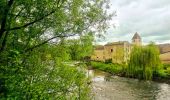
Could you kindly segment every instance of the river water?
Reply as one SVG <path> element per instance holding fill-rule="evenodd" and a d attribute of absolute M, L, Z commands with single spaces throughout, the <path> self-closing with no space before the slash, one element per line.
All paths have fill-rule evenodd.
<path fill-rule="evenodd" d="M 96 70 L 88 70 L 88 74 L 87 72 L 88 77 L 91 77 L 92 81 L 92 90 L 94 95 L 94 99 L 97 100 L 170 100 L 170 84 L 153 82 L 154 81 L 143 81 L 135 79 L 125 78 L 116 76 L 112 76 L 109 74 L 102 71 Z"/>

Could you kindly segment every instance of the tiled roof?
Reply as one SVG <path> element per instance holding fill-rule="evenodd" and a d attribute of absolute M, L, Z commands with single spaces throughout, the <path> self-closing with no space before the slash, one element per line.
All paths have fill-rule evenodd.
<path fill-rule="evenodd" d="M 104 46 L 108 46 L 117 45 L 123 45 L 124 43 L 128 43 L 129 45 L 129 42 L 127 41 L 119 41 L 117 42 L 108 43 Z"/>
<path fill-rule="evenodd" d="M 159 44 L 158 46 L 161 54 L 165 53 L 170 52 L 170 44 Z"/>

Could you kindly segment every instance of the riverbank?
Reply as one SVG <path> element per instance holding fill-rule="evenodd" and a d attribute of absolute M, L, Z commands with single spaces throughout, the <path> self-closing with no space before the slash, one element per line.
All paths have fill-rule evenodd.
<path fill-rule="evenodd" d="M 124 72 L 124 67 L 125 69 L 124 65 L 117 64 L 107 63 L 92 61 L 90 63 L 92 69 L 96 69 L 107 72 L 114 75 L 123 76 Z"/>
<path fill-rule="evenodd" d="M 101 62 L 92 61 L 91 60 L 90 65 L 92 69 L 96 69 L 110 73 L 110 74 L 119 76 L 123 77 L 127 77 L 126 72 L 127 65 L 115 64 L 111 63 L 107 63 Z M 153 76 L 152 80 L 158 82 L 165 82 L 170 84 L 170 65 L 168 64 L 164 64 L 163 67 L 158 70 L 157 74 L 153 74 Z M 136 78 L 134 77 L 129 77 L 132 78 Z"/>

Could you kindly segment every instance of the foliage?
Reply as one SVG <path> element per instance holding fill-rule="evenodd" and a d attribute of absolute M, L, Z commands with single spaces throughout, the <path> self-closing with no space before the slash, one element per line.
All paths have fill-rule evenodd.
<path fill-rule="evenodd" d="M 62 61 L 69 61 L 71 59 L 68 46 L 67 45 L 67 44 L 64 39 L 60 39 L 62 40 L 56 45 L 52 46 L 51 51 L 52 52 L 56 55 L 53 55 L 53 57 L 57 57 L 57 59 L 60 59 Z"/>
<path fill-rule="evenodd" d="M 114 64 L 110 63 L 108 64 L 101 62 L 96 62 L 92 61 L 91 64 L 92 68 L 97 69 L 108 72 L 114 74 L 119 74 L 119 76 L 122 72 L 123 74 L 123 66 L 125 65 Z"/>
<path fill-rule="evenodd" d="M 63 64 L 63 62 L 67 61 L 71 58 L 69 52 L 70 52 L 67 46 L 63 40 L 67 37 L 79 35 L 81 40 L 82 41 L 86 42 L 86 37 L 82 37 L 89 33 L 93 33 L 94 36 L 97 33 L 102 33 L 107 27 L 107 22 L 111 17 L 113 15 L 108 15 L 104 6 L 108 4 L 102 0 L 93 0 L 95 1 L 87 0 L 0 0 L 0 57 L 0 99 L 39 99 L 65 99 L 79 99 L 88 100 L 89 98 L 88 87 L 86 83 L 86 79 L 83 73 L 75 68 L 70 67 Z M 85 43 L 84 47 L 86 51 L 90 51 L 90 50 Z M 82 54 L 80 58 L 85 56 L 88 54 Z"/>
<path fill-rule="evenodd" d="M 12 59 L 17 59 L 15 63 L 9 62 L 8 66 L 1 67 L 1 71 L 3 70 L 4 72 L 0 74 L 1 78 L 1 79 L 5 79 L 5 86 L 4 88 L 8 91 L 4 92 L 7 94 L 2 94 L 2 99 L 5 98 L 26 99 L 78 99 L 80 95 L 80 97 L 85 100 L 89 97 L 89 86 L 86 84 L 87 80 L 85 75 L 83 71 L 79 71 L 74 67 L 67 66 L 62 64 L 60 61 L 64 59 L 57 59 L 60 57 L 58 57 L 49 50 L 53 47 L 43 47 L 38 50 L 38 51 L 31 52 L 32 54 L 26 56 L 28 56 L 25 62 L 21 63 L 17 63 L 21 60 L 20 54 L 16 54 L 15 57 L 9 58 Z M 46 56 L 50 54 L 52 56 Z"/>
<path fill-rule="evenodd" d="M 96 33 L 102 33 L 107 27 L 107 20 L 111 18 L 111 17 L 112 16 L 107 14 L 103 6 L 107 4 L 101 0 L 97 0 L 93 1 L 89 0 L 84 1 L 82 0 L 41 0 L 42 1 L 36 0 L 32 1 L 28 0 L 16 0 L 18 1 L 12 0 L 4 0 L 4 2 L 0 2 L 1 7 L 2 6 L 6 6 L 0 8 L 1 17 L 0 22 L 1 20 L 0 27 L 1 25 L 0 32 L 0 49 L 4 49 L 7 45 L 11 45 L 16 44 L 21 48 L 19 51 L 25 52 L 25 51 L 34 49 L 47 42 L 54 39 L 54 38 L 63 37 L 73 36 L 77 34 L 81 35 L 87 33 L 91 32 Z M 47 35 L 45 40 L 40 37 Z M 95 27 L 95 30 L 92 30 L 93 27 Z M 50 34 L 50 36 L 48 35 L 46 34 Z"/>
<path fill-rule="evenodd" d="M 93 43 L 93 37 L 92 33 L 89 33 L 85 35 L 80 37 L 79 39 L 75 39 L 67 40 L 66 42 L 69 50 L 70 56 L 72 60 L 80 60 L 88 56 L 88 57 L 92 54 L 93 50 L 93 46 L 92 41 Z"/>
<path fill-rule="evenodd" d="M 112 59 L 109 59 L 105 60 L 105 62 L 106 64 L 111 63 L 112 63 Z"/>
<path fill-rule="evenodd" d="M 170 77 L 170 65 L 168 64 L 163 64 L 163 67 L 159 68 L 157 75 L 158 78 L 167 79 L 169 79 Z"/>
<path fill-rule="evenodd" d="M 159 57 L 159 51 L 157 47 L 153 44 L 149 44 L 148 46 L 142 47 L 134 47 L 131 53 L 130 59 L 127 69 L 127 76 L 132 77 L 138 78 L 141 79 L 151 80 L 154 74 L 157 74 L 158 70 L 161 66 L 161 63 Z"/>

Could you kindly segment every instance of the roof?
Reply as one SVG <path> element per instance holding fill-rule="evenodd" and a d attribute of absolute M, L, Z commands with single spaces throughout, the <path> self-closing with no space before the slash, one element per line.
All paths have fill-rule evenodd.
<path fill-rule="evenodd" d="M 159 44 L 158 46 L 161 54 L 165 53 L 170 52 L 170 44 Z"/>
<path fill-rule="evenodd" d="M 100 45 L 96 46 L 95 45 L 95 50 L 104 50 L 104 46 Z"/>
<path fill-rule="evenodd" d="M 108 43 L 104 46 L 108 46 L 117 45 L 123 45 L 124 43 L 128 43 L 129 45 L 129 42 L 127 41 L 119 41 L 117 42 Z"/>
<path fill-rule="evenodd" d="M 136 32 L 133 37 L 132 40 L 137 39 L 141 39 L 141 38 L 137 32 Z"/>

